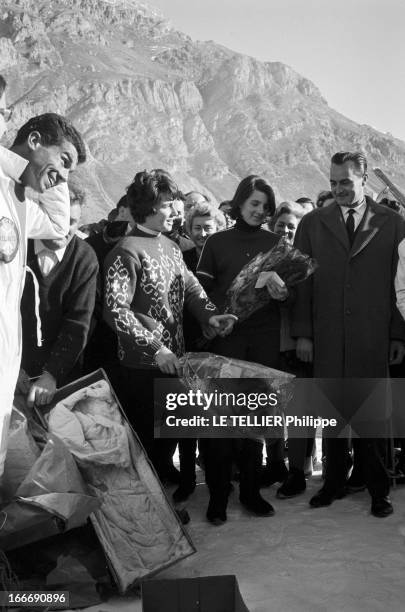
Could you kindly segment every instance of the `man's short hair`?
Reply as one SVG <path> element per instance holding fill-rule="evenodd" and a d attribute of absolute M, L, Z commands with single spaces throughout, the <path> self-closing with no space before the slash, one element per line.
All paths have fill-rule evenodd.
<path fill-rule="evenodd" d="M 5 91 L 7 86 L 7 82 L 6 81 L 2 75 L 0 75 L 0 98 L 4 93 Z"/>
<path fill-rule="evenodd" d="M 360 152 L 337 152 L 332 156 L 331 160 L 331 164 L 342 165 L 347 162 L 352 162 L 358 172 L 362 175 L 366 174 L 367 170 L 367 160 L 364 154 Z"/>
<path fill-rule="evenodd" d="M 160 169 L 154 169 L 149 172 L 145 170 L 136 174 L 132 182 L 127 188 L 127 198 L 129 205 L 130 211 L 135 222 L 139 223 L 143 223 L 147 217 L 157 213 L 156 208 L 162 195 L 167 194 L 176 200 L 181 195 L 176 183 L 168 172 Z"/>
<path fill-rule="evenodd" d="M 262 178 L 256 175 L 250 175 L 244 178 L 239 184 L 232 200 L 231 201 L 232 207 L 229 214 L 231 218 L 238 219 L 240 215 L 240 208 L 244 203 L 252 194 L 256 190 L 263 192 L 267 197 L 267 210 L 269 215 L 273 215 L 276 207 L 274 191 L 270 185 Z"/>
<path fill-rule="evenodd" d="M 26 141 L 30 133 L 36 131 L 41 134 L 41 142 L 43 146 L 59 145 L 65 140 L 71 142 L 76 149 L 78 156 L 78 164 L 86 162 L 86 154 L 85 145 L 81 136 L 72 123 L 63 117 L 55 113 L 46 113 L 29 119 L 18 131 L 13 144 L 20 145 Z"/>
<path fill-rule="evenodd" d="M 199 217 L 208 217 L 213 218 L 215 222 L 217 227 L 217 231 L 219 231 L 226 228 L 226 220 L 224 214 L 220 210 L 210 203 L 206 202 L 204 203 L 196 204 L 189 210 L 186 216 L 186 231 L 190 236 L 194 218 Z"/>

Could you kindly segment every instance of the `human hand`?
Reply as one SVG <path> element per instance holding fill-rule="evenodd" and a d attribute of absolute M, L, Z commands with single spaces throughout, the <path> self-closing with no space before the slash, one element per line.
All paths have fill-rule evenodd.
<path fill-rule="evenodd" d="M 262 272 L 259 276 L 258 280 L 254 288 L 261 288 L 265 286 L 270 295 L 272 299 L 276 300 L 281 301 L 285 300 L 288 296 L 288 290 L 284 282 L 281 278 L 277 273 L 273 271 L 267 272 Z"/>
<path fill-rule="evenodd" d="M 296 352 L 297 358 L 304 362 L 309 363 L 313 363 L 313 341 L 308 338 L 298 338 L 296 348 Z"/>
<path fill-rule="evenodd" d="M 204 338 L 208 339 L 206 340 L 211 340 L 217 336 L 217 332 L 216 329 L 207 324 L 202 326 L 202 330 Z"/>
<path fill-rule="evenodd" d="M 391 340 L 389 347 L 389 365 L 397 365 L 402 363 L 405 353 L 405 346 L 403 342 L 398 340 Z"/>
<path fill-rule="evenodd" d="M 44 371 L 42 375 L 32 384 L 28 393 L 27 402 L 28 407 L 33 407 L 35 403 L 38 406 L 44 406 L 50 403 L 52 400 L 56 391 L 56 380 L 48 371 Z"/>
<path fill-rule="evenodd" d="M 25 371 L 25 370 L 21 368 L 18 376 L 16 388 L 16 393 L 19 393 L 25 395 L 27 394 L 30 388 L 31 383 L 28 375 Z"/>
<path fill-rule="evenodd" d="M 180 364 L 178 359 L 172 351 L 166 347 L 160 348 L 155 355 L 155 361 L 157 366 L 163 373 L 175 375 L 179 372 L 180 368 Z"/>
<path fill-rule="evenodd" d="M 213 328 L 216 333 L 222 337 L 224 337 L 228 335 L 232 332 L 234 325 L 238 320 L 237 316 L 230 314 L 224 314 L 220 315 L 213 315 L 209 320 L 209 325 Z"/>

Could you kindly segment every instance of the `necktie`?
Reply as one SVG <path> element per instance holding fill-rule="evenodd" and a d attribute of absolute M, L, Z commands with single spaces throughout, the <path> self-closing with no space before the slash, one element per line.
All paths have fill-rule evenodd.
<path fill-rule="evenodd" d="M 350 245 L 351 246 L 352 246 L 354 239 L 355 227 L 354 216 L 355 212 L 353 209 L 349 209 L 348 214 L 346 220 L 346 227 L 349 239 Z"/>

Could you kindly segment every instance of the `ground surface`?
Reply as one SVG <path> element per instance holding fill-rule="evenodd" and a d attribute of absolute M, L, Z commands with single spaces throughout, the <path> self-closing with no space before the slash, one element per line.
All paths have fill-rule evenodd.
<path fill-rule="evenodd" d="M 186 505 L 191 518 L 188 529 L 198 553 L 159 574 L 158 578 L 180 578 L 224 574 L 235 574 L 244 600 L 250 612 L 380 612 L 405 610 L 404 578 L 405 572 L 405 486 L 399 486 L 391 493 L 395 511 L 393 515 L 383 520 L 370 516 L 370 499 L 367 492 L 359 493 L 338 501 L 328 508 L 310 509 L 307 501 L 320 485 L 320 476 L 316 475 L 309 480 L 307 492 L 292 500 L 279 500 L 275 498 L 276 486 L 262 490 L 264 497 L 274 505 L 277 514 L 269 518 L 257 518 L 246 513 L 239 504 L 237 486 L 231 496 L 228 509 L 228 523 L 216 528 L 206 522 L 207 488 L 202 482 Z M 87 612 L 142 612 L 140 597 L 133 594 L 125 597 L 114 597 L 107 602 L 87 609 Z"/>

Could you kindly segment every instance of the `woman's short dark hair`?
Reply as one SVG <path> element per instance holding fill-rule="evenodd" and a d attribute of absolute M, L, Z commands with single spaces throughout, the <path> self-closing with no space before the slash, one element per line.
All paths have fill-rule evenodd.
<path fill-rule="evenodd" d="M 77 151 L 79 164 L 86 162 L 86 154 L 85 145 L 81 136 L 72 123 L 63 117 L 55 113 L 46 113 L 29 119 L 18 131 L 13 144 L 18 145 L 23 144 L 27 139 L 30 133 L 36 131 L 41 134 L 41 142 L 43 146 L 59 145 L 65 140 L 71 142 Z"/>
<path fill-rule="evenodd" d="M 116 205 L 116 208 L 119 213 L 119 208 L 128 208 L 129 206 L 128 200 L 127 198 L 127 194 L 124 194 L 119 200 Z"/>
<path fill-rule="evenodd" d="M 244 178 L 239 184 L 231 202 L 232 207 L 229 214 L 231 218 L 236 219 L 240 218 L 240 208 L 244 203 L 252 194 L 256 190 L 263 192 L 267 197 L 267 205 L 266 205 L 269 215 L 273 215 L 276 207 L 274 191 L 270 185 L 262 178 L 256 175 L 251 175 Z"/>
<path fill-rule="evenodd" d="M 312 205 L 312 208 L 315 208 L 315 205 L 312 199 L 307 197 L 299 197 L 295 202 L 301 205 L 310 204 Z"/>
<path fill-rule="evenodd" d="M 130 211 L 135 222 L 143 223 L 147 217 L 156 213 L 156 206 L 158 205 L 160 197 L 164 194 L 168 194 L 175 199 L 179 198 L 180 194 L 178 187 L 169 173 L 160 169 L 154 169 L 149 172 L 145 170 L 136 174 L 132 182 L 127 188 L 127 198 L 129 205 Z"/>
<path fill-rule="evenodd" d="M 331 191 L 325 190 L 324 190 L 320 192 L 319 193 L 316 200 L 316 207 L 319 208 L 323 207 L 324 202 L 329 199 L 333 199 L 334 197 Z"/>

